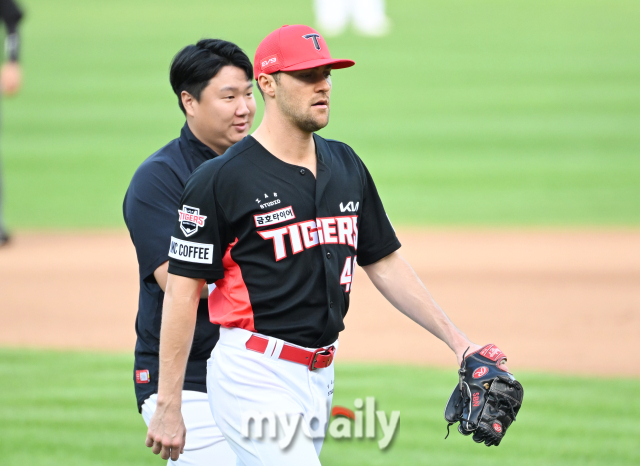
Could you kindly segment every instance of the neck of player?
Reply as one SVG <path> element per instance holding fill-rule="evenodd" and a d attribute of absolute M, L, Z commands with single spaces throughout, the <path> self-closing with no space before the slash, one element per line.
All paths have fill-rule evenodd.
<path fill-rule="evenodd" d="M 191 131 L 196 138 L 201 142 L 208 147 L 218 155 L 223 155 L 230 146 L 229 144 L 221 141 L 217 141 L 214 139 L 208 136 L 207 132 L 202 130 L 193 118 L 189 118 L 187 115 L 187 123 Z"/>
<path fill-rule="evenodd" d="M 286 163 L 303 167 L 311 171 L 315 177 L 317 168 L 317 162 L 315 142 L 313 138 L 313 133 L 302 130 L 279 112 L 265 111 L 263 119 L 260 125 L 252 135 L 259 143 L 273 155 Z"/>

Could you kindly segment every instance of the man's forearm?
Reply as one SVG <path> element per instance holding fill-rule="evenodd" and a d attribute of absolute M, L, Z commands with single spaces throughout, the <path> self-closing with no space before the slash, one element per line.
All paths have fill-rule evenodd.
<path fill-rule="evenodd" d="M 168 278 L 168 261 L 166 261 L 157 268 L 153 273 L 155 279 L 157 283 L 160 287 L 163 292 L 167 291 L 166 290 Z M 200 295 L 200 299 L 208 299 L 209 293 L 209 288 L 203 283 L 202 289 Z"/>
<path fill-rule="evenodd" d="M 471 344 L 465 334 L 458 329 L 438 305 L 412 268 L 399 253 L 395 252 L 381 260 L 364 268 L 373 283 L 391 304 L 407 316 L 444 342 L 459 356 Z"/>
<path fill-rule="evenodd" d="M 192 342 L 196 320 L 200 289 L 202 282 L 193 280 L 197 284 L 185 283 L 189 286 L 183 286 L 185 280 L 192 280 L 178 277 L 179 281 L 177 285 L 173 283 L 170 276 L 165 295 L 160 340 L 160 373 L 158 395 L 158 404 L 166 406 L 180 404 L 185 370 Z"/>

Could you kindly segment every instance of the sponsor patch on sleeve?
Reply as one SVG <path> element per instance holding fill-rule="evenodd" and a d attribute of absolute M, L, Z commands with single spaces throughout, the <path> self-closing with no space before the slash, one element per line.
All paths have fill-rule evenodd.
<path fill-rule="evenodd" d="M 213 264 L 213 244 L 205 244 L 186 241 L 171 237 L 171 241 L 169 253 L 169 257 L 183 261 L 196 263 L 209 264 Z"/>
<path fill-rule="evenodd" d="M 289 206 L 284 208 L 267 213 L 263 214 L 254 215 L 255 223 L 257 227 L 267 226 L 276 224 L 293 219 L 295 219 L 295 215 L 293 211 L 292 206 Z"/>
<path fill-rule="evenodd" d="M 137 370 L 135 371 L 136 379 L 136 383 L 140 384 L 143 383 L 149 383 L 150 381 L 150 377 L 149 370 L 145 369 L 146 370 Z"/>

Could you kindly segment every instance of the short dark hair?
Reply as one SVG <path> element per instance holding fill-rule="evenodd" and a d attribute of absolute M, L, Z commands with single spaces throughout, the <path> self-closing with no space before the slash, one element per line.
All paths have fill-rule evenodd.
<path fill-rule="evenodd" d="M 180 109 L 186 114 L 181 98 L 182 91 L 186 91 L 199 102 L 201 93 L 212 78 L 216 76 L 222 67 L 230 65 L 242 69 L 246 74 L 248 82 L 253 80 L 253 68 L 250 60 L 241 48 L 230 42 L 218 39 L 202 39 L 195 44 L 186 46 L 176 54 L 172 61 L 170 69 L 170 82 L 173 90 L 178 98 Z"/>
<path fill-rule="evenodd" d="M 275 82 L 279 84 L 279 80 L 281 71 L 277 71 L 273 73 L 270 75 L 274 77 Z M 256 86 L 258 89 L 264 101 L 264 95 L 263 91 L 260 86 L 258 80 L 256 76 Z"/>

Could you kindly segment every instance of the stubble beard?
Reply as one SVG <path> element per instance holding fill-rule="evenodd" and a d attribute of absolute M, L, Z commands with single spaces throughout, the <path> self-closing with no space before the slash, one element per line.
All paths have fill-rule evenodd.
<path fill-rule="evenodd" d="M 297 102 L 291 102 L 287 99 L 280 99 L 279 104 L 280 110 L 289 120 L 293 124 L 303 131 L 311 133 L 315 132 L 327 126 L 329 121 L 329 109 L 327 109 L 327 116 L 326 120 L 320 120 L 312 115 L 303 113 L 300 109 L 304 106 Z"/>

